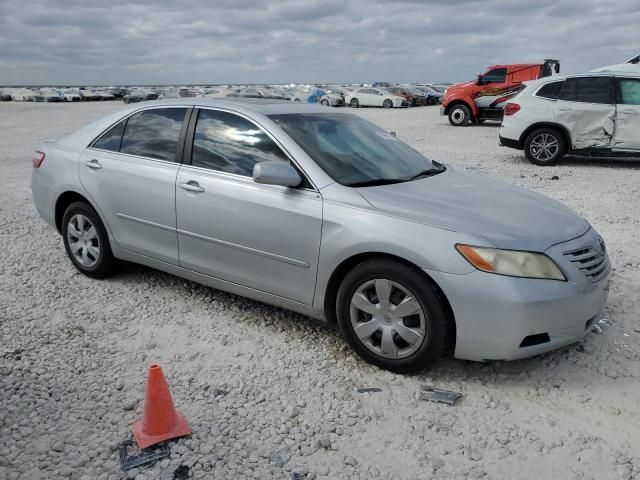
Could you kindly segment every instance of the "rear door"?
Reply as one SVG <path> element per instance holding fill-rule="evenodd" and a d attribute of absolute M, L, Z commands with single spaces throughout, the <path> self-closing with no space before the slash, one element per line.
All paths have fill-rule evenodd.
<path fill-rule="evenodd" d="M 288 156 L 272 137 L 258 125 L 244 116 L 228 111 L 212 109 L 201 109 L 194 114 L 189 131 L 184 163 L 178 174 L 176 189 L 176 204 L 181 267 L 230 282 L 310 305 L 314 294 L 322 225 L 322 197 L 307 181 L 299 188 L 259 184 L 252 180 L 253 165 L 262 161 L 276 161 L 291 162 Z"/>
<path fill-rule="evenodd" d="M 105 219 L 117 243 L 124 249 L 172 264 L 178 264 L 178 251 L 175 206 L 175 185 L 179 164 L 176 159 L 181 157 L 181 137 L 185 124 L 184 120 L 189 111 L 187 107 L 163 107 L 144 110 L 132 115 L 110 129 L 85 150 L 79 166 L 81 183 Z"/>
<path fill-rule="evenodd" d="M 640 79 L 636 78 L 616 78 L 617 104 L 616 128 L 614 137 L 613 148 L 624 150 L 630 149 L 640 151 Z"/>
<path fill-rule="evenodd" d="M 572 149 L 599 148 L 611 148 L 615 127 L 616 110 L 614 92 L 613 78 L 609 76 L 586 76 L 566 79 L 556 103 L 556 120 L 568 129 L 571 135 Z"/>

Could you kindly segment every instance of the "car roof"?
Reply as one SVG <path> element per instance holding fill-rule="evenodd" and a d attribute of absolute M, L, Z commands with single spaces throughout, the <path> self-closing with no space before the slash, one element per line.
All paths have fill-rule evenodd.
<path fill-rule="evenodd" d="M 557 75 L 548 76 L 523 82 L 526 86 L 534 86 L 557 81 L 563 81 L 569 78 L 592 77 L 611 77 L 640 78 L 639 74 L 631 72 L 625 72 L 605 71 L 603 72 L 590 72 L 573 74 Z"/>
<path fill-rule="evenodd" d="M 258 115 L 293 114 L 335 113 L 346 114 L 346 112 L 324 106 L 276 99 L 244 98 L 221 99 L 197 97 L 190 97 L 186 98 L 174 98 L 139 102 L 131 104 L 119 111 L 115 112 L 92 123 L 66 137 L 59 139 L 56 143 L 73 148 L 84 148 L 102 132 L 124 118 L 136 112 L 151 108 L 172 107 L 207 107 L 224 109 L 254 117 Z"/>

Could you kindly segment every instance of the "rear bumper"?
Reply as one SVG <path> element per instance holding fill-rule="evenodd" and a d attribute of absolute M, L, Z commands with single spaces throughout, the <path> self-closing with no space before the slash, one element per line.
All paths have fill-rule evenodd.
<path fill-rule="evenodd" d="M 463 359 L 478 361 L 503 360 L 515 360 L 547 352 L 580 341 L 599 318 L 607 298 L 610 269 L 595 283 L 564 257 L 564 252 L 592 244 L 597 235 L 591 228 L 586 234 L 579 238 L 550 248 L 546 253 L 555 260 L 567 277 L 569 281 L 559 281 L 508 277 L 476 271 L 465 275 L 458 275 L 432 271 L 425 271 L 442 289 L 452 307 L 456 324 L 456 340 L 455 357 Z M 524 340 L 531 336 L 543 337 L 548 334 L 547 339 L 531 344 Z"/>
<path fill-rule="evenodd" d="M 504 146 L 510 148 L 521 150 L 523 148 L 519 141 L 520 140 L 516 140 L 504 137 L 500 135 L 499 136 L 499 141 L 501 146 Z"/>

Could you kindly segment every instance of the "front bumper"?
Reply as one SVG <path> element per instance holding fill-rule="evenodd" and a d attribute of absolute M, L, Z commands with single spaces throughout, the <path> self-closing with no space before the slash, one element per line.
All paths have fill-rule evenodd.
<path fill-rule="evenodd" d="M 451 304 L 456 323 L 456 340 L 455 357 L 463 359 L 479 361 L 502 360 L 515 360 L 547 352 L 580 341 L 599 318 L 607 297 L 610 269 L 608 257 L 604 254 L 607 265 L 605 273 L 594 282 L 567 259 L 566 252 L 594 245 L 597 241 L 597 234 L 591 228 L 586 234 L 576 239 L 552 247 L 545 252 L 558 264 L 568 278 L 567 282 L 509 277 L 476 271 L 466 275 L 458 275 L 425 270 L 441 288 Z M 527 346 L 525 339 L 534 335 L 538 337 L 548 335 L 547 340 Z"/>

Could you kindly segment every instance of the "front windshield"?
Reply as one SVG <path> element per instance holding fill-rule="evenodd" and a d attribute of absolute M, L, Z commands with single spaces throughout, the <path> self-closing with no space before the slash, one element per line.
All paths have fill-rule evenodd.
<path fill-rule="evenodd" d="M 352 114 L 328 113 L 296 113 L 288 114 L 269 115 L 271 119 L 281 126 L 285 131 L 330 177 L 341 184 L 354 187 L 380 185 L 407 181 L 443 171 L 442 166 L 431 161 L 378 126 Z"/>

